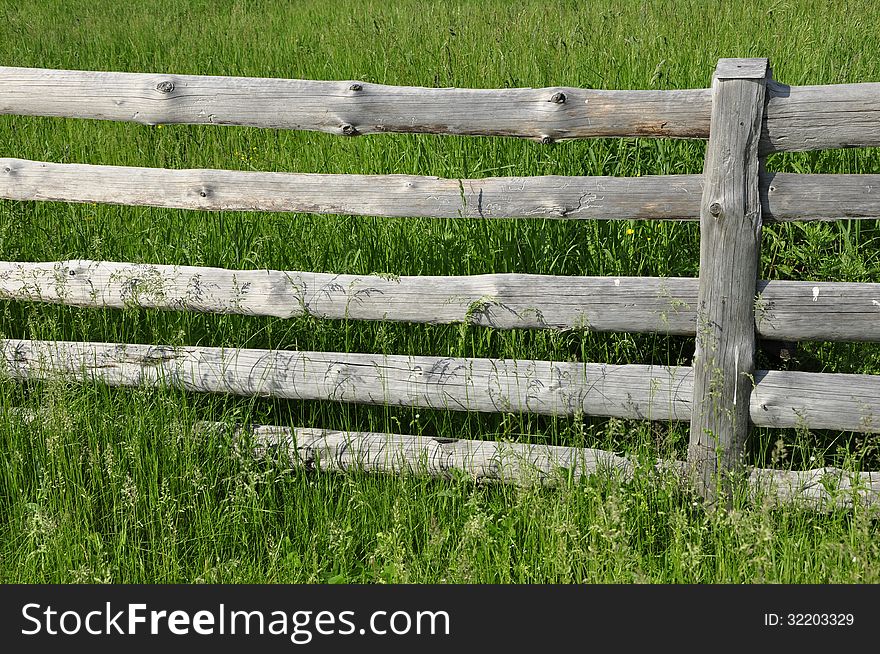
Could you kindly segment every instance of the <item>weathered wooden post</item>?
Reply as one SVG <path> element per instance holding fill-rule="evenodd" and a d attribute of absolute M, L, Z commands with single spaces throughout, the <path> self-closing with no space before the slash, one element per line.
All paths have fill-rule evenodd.
<path fill-rule="evenodd" d="M 755 329 L 754 306 L 760 253 L 761 209 L 759 194 L 759 147 L 769 67 L 767 59 L 720 59 L 712 80 L 712 105 L 710 134 L 706 152 L 700 218 L 701 241 L 693 406 L 688 457 L 699 491 L 713 505 L 723 493 L 729 506 L 731 476 L 740 468 L 750 427 L 749 402 L 754 382 Z"/>

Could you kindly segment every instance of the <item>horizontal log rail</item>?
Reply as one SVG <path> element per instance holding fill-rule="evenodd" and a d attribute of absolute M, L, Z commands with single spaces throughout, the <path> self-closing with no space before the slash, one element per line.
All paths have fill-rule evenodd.
<path fill-rule="evenodd" d="M 52 262 L 0 262 L 0 299 L 100 308 L 142 308 L 291 318 L 306 315 L 326 319 L 376 320 L 433 324 L 467 323 L 503 329 L 527 328 L 580 329 L 595 331 L 654 332 L 675 335 L 695 335 L 698 280 L 693 278 L 591 277 L 506 274 L 463 276 L 409 276 L 399 277 L 264 270 L 231 270 L 219 268 L 76 260 Z M 759 282 L 755 308 L 757 333 L 767 339 L 784 340 L 880 341 L 880 284 L 773 280 Z"/>
<path fill-rule="evenodd" d="M 666 175 L 634 177 L 583 176 L 545 176 L 457 179 L 409 175 L 357 175 L 263 172 L 201 169 L 170 169 L 43 162 L 0 157 L 0 197 L 13 200 L 103 203 L 213 211 L 228 210 L 407 217 L 698 220 L 703 183 L 702 175 Z M 880 175 L 804 174 L 765 173 L 760 182 L 763 221 L 778 222 L 880 217 Z"/>
<path fill-rule="evenodd" d="M 300 400 L 320 400 L 466 411 L 605 416 L 636 419 L 689 421 L 693 391 L 692 368 L 686 367 L 488 359 L 198 347 L 184 347 L 7 339 L 0 342 L 0 366 L 7 377 L 20 380 L 69 379 L 79 381 L 97 381 L 113 386 L 169 386 L 193 391 L 263 396 Z M 880 376 L 757 370 L 748 412 L 753 425 L 778 428 L 805 428 L 880 433 Z"/>
<path fill-rule="evenodd" d="M 0 113 L 114 120 L 149 124 L 209 124 L 320 131 L 347 136 L 376 133 L 424 133 L 522 137 L 546 141 L 596 136 L 660 136 L 700 138 L 709 133 L 709 90 L 657 91 L 601 91 L 563 87 L 540 89 L 471 89 L 389 86 L 356 81 L 319 81 L 266 78 L 219 77 L 141 73 L 74 71 L 0 67 Z"/>
<path fill-rule="evenodd" d="M 644 463 L 627 456 L 600 449 L 488 440 L 475 440 L 417 435 L 268 425 L 232 425 L 225 422 L 199 421 L 192 425 L 191 432 L 194 438 L 216 437 L 229 438 L 235 447 L 258 457 L 289 465 L 291 469 L 346 473 L 410 474 L 442 479 L 463 475 L 477 482 L 498 482 L 524 487 L 535 485 L 554 487 L 569 480 L 575 483 L 592 475 L 613 475 L 622 482 L 631 481 L 639 471 L 657 474 L 658 478 L 688 486 L 688 462 L 660 458 L 649 471 L 644 469 Z M 749 467 L 746 480 L 749 499 L 770 507 L 795 505 L 822 511 L 851 506 L 880 506 L 880 471 L 858 472 L 827 466 L 803 471 Z M 46 411 L 24 407 L 10 407 L 9 415 L 29 426 L 47 420 Z"/>
<path fill-rule="evenodd" d="M 566 478 L 576 481 L 594 474 L 615 474 L 623 481 L 632 480 L 639 464 L 624 456 L 599 449 L 396 434 L 263 425 L 237 426 L 231 434 L 238 443 L 250 445 L 258 456 L 277 456 L 280 452 L 292 467 L 340 472 L 353 471 L 423 475 L 446 479 L 457 473 L 482 481 L 496 481 L 524 486 L 533 484 L 554 485 Z M 747 488 L 750 499 L 771 506 L 794 504 L 825 510 L 857 504 L 880 506 L 880 472 L 853 472 L 831 467 L 800 471 L 756 468 L 748 469 Z M 688 483 L 686 461 L 658 460 L 655 472 L 672 474 L 680 484 Z M 223 423 L 201 422 L 195 426 L 195 433 L 228 433 L 230 426 Z"/>
<path fill-rule="evenodd" d="M 819 174 L 763 173 L 758 177 L 763 224 L 800 221 L 823 221 L 839 219 L 880 219 L 880 174 Z"/>
<path fill-rule="evenodd" d="M 186 170 L 40 162 L 15 159 L 0 159 L 0 197 L 16 200 L 48 200 L 78 202 L 92 202 L 202 210 L 225 210 L 298 212 L 396 217 L 494 218 L 516 217 L 590 219 L 697 219 L 701 185 L 701 175 L 629 177 L 587 177 L 541 176 L 471 179 L 450 179 L 410 175 L 307 174 L 218 170 Z"/>
<path fill-rule="evenodd" d="M 596 137 L 643 137 L 708 138 L 711 106 L 710 89 L 672 90 L 597 90 L 565 87 L 504 89 L 472 89 L 389 86 L 356 81 L 327 81 L 64 70 L 11 67 L 0 67 L 0 114 L 105 119 L 149 124 L 210 124 L 321 131 L 348 136 L 375 133 L 424 133 L 522 137 L 549 142 L 565 139 Z M 768 97 L 761 143 L 762 153 L 848 147 L 880 146 L 880 83 L 870 83 L 793 87 L 775 82 L 768 85 Z"/>
<path fill-rule="evenodd" d="M 790 86 L 770 80 L 767 86 L 767 103 L 765 108 L 762 134 L 759 149 L 761 155 L 790 151 L 808 151 L 839 148 L 880 147 L 880 82 L 846 84 L 803 86 Z"/>
<path fill-rule="evenodd" d="M 5 374 L 18 379 L 51 379 L 59 376 L 74 380 L 103 382 L 112 386 L 166 385 L 194 391 L 275 397 L 286 399 L 317 400 L 483 412 L 529 412 L 547 415 L 572 415 L 580 413 L 621 417 L 638 416 L 648 419 L 686 419 L 690 400 L 686 369 L 641 365 L 618 366 L 559 362 L 321 352 L 18 340 L 0 341 L 0 369 L 6 364 Z"/>

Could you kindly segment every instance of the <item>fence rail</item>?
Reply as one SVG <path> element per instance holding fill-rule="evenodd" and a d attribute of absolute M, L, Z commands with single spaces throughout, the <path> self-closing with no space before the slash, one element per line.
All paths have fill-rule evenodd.
<path fill-rule="evenodd" d="M 206 210 L 246 210 L 365 215 L 391 217 L 488 218 L 523 217 L 538 218 L 621 219 L 634 218 L 680 220 L 697 218 L 701 175 L 675 175 L 632 178 L 543 176 L 471 179 L 449 179 L 410 175 L 366 175 L 274 173 L 216 170 L 179 170 L 51 163 L 1 159 L 0 164 L 0 194 L 8 199 L 94 202 Z"/>
<path fill-rule="evenodd" d="M 594 474 L 614 472 L 623 480 L 633 479 L 638 465 L 627 458 L 599 449 L 441 438 L 410 435 L 283 427 L 258 425 L 233 429 L 233 436 L 241 443 L 251 444 L 258 455 L 275 456 L 280 453 L 294 468 L 313 468 L 332 471 L 362 470 L 391 474 L 412 473 L 447 478 L 456 473 L 465 474 L 474 479 L 526 485 L 538 482 L 549 486 L 566 477 L 577 479 Z M 821 510 L 851 506 L 857 502 L 880 503 L 880 472 L 851 473 L 831 466 L 807 471 L 792 471 L 756 468 L 750 471 L 747 480 L 747 491 L 751 499 L 773 506 L 794 503 Z M 681 482 L 687 483 L 688 465 L 685 461 L 659 460 L 655 467 L 657 473 L 677 476 Z M 203 423 L 196 428 L 203 431 L 228 432 L 230 426 L 223 423 Z"/>
<path fill-rule="evenodd" d="M 708 138 L 710 129 L 711 89 L 675 90 L 599 90 L 559 87 L 536 89 L 444 89 L 379 85 L 358 81 L 327 81 L 58 70 L 0 66 L 0 114 L 105 119 L 149 124 L 207 124 L 321 131 L 348 136 L 375 133 L 422 133 L 520 137 L 545 141 L 597 137 L 635 137 Z M 761 153 L 848 147 L 880 147 L 880 83 L 793 87 L 771 82 L 761 138 Z M 736 74 L 740 69 L 730 68 L 725 74 Z"/>
<path fill-rule="evenodd" d="M 433 324 L 467 323 L 501 329 L 544 329 L 641 332 L 694 336 L 696 332 L 698 288 L 697 278 L 593 277 L 516 274 L 491 274 L 467 276 L 401 276 L 356 275 L 270 270 L 233 270 L 218 268 L 73 260 L 53 262 L 0 262 L 0 299 L 61 304 L 69 306 L 118 309 L 141 308 L 290 318 L 307 315 L 318 318 L 387 321 Z M 756 333 L 763 338 L 790 341 L 818 340 L 880 342 L 880 284 L 773 280 L 758 282 L 754 306 Z"/>
<path fill-rule="evenodd" d="M 466 322 L 494 327 L 645 331 L 696 336 L 697 350 L 692 367 L 456 358 L 16 340 L 0 341 L 0 364 L 13 379 L 44 379 L 57 376 L 124 386 L 167 384 L 198 391 L 451 409 L 691 421 L 689 461 L 668 464 L 687 473 L 710 503 L 729 497 L 752 426 L 880 432 L 880 376 L 754 370 L 755 338 L 880 341 L 880 285 L 757 280 L 763 223 L 880 217 L 880 175 L 801 175 L 763 172 L 763 159 L 772 152 L 880 145 L 880 83 L 789 88 L 772 80 L 765 59 L 721 59 L 709 89 L 670 91 L 601 91 L 585 89 L 430 89 L 362 83 L 0 68 L 0 114 L 316 130 L 350 136 L 384 131 L 524 137 L 546 142 L 572 138 L 624 136 L 708 139 L 704 174 L 629 178 L 548 176 L 462 180 L 402 175 L 337 175 L 158 169 L 0 159 L 0 197 L 22 201 L 98 202 L 203 210 L 254 210 L 411 217 L 700 220 L 700 279 L 515 275 L 399 278 L 84 261 L 0 262 L 0 298 L 93 307 L 139 307 L 260 315 L 443 323 Z M 863 501 L 879 503 L 877 472 L 853 477 L 832 469 L 798 472 L 752 470 L 748 478 L 753 489 L 767 482 L 780 501 L 806 499 L 852 503 L 815 488 L 829 474 Z M 436 446 L 420 437 L 301 430 L 305 450 L 324 447 L 340 462 L 339 437 L 366 451 L 370 468 L 396 471 L 389 445 L 402 446 L 406 459 Z M 454 461 L 463 452 L 478 455 L 479 463 L 461 465 L 479 476 L 496 462 L 500 444 L 466 444 L 441 450 Z M 586 456 L 592 471 L 602 460 L 623 471 L 631 464 L 609 453 L 558 451 L 563 462 Z M 513 448 L 543 470 L 552 463 L 525 446 Z"/>
<path fill-rule="evenodd" d="M 410 175 L 362 175 L 262 172 L 200 169 L 170 169 L 59 163 L 0 158 L 0 196 L 6 199 L 118 204 L 212 211 L 224 210 L 382 216 L 390 217 L 698 220 L 700 215 L 700 200 L 703 189 L 703 175 L 663 175 L 636 177 L 582 176 L 549 176 L 455 179 Z M 764 223 L 880 217 L 880 175 L 762 173 L 760 180 L 760 198 Z"/>
<path fill-rule="evenodd" d="M 59 376 L 78 381 L 99 381 L 112 386 L 166 385 L 193 391 L 304 400 L 323 400 L 461 411 L 521 413 L 562 416 L 587 415 L 662 421 L 688 421 L 692 418 L 693 372 L 691 367 L 443 357 L 199 347 L 187 347 L 7 339 L 0 344 L 0 358 L 9 376 L 19 379 L 51 379 Z M 831 429 L 872 433 L 880 431 L 880 376 L 761 370 L 754 372 L 755 385 L 747 405 L 752 424 L 765 427 Z"/>

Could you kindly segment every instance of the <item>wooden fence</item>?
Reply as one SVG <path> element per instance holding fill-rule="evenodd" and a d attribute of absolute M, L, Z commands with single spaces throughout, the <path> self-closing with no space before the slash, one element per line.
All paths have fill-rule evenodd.
<path fill-rule="evenodd" d="M 755 370 L 755 339 L 880 341 L 880 285 L 757 280 L 762 223 L 880 217 L 880 175 L 807 175 L 766 173 L 762 158 L 773 152 L 880 145 L 880 83 L 792 87 L 773 82 L 766 59 L 720 59 L 709 89 L 666 91 L 604 91 L 567 88 L 479 90 L 394 87 L 351 81 L 336 82 L 0 68 L 0 113 L 117 120 L 153 124 L 184 123 L 318 130 L 347 136 L 391 132 L 510 136 L 552 142 L 566 138 L 615 137 L 708 138 L 704 174 L 631 178 L 554 176 L 460 180 L 401 175 L 368 176 L 155 169 L 0 159 L 0 198 L 111 203 L 207 210 L 250 210 L 393 216 L 499 218 L 700 220 L 700 279 L 519 275 L 387 278 L 292 271 L 242 270 L 88 261 L 0 262 L 0 298 L 93 307 L 145 307 L 203 312 L 442 323 L 467 322 L 501 328 L 585 329 L 695 335 L 697 345 L 693 367 L 678 367 L 69 342 L 6 339 L 0 346 L 6 375 L 19 379 L 43 379 L 59 375 L 123 386 L 169 384 L 197 391 L 450 409 L 690 421 L 689 461 L 658 464 L 687 474 L 710 504 L 727 497 L 744 468 L 743 454 L 751 425 L 880 432 L 880 376 Z M 515 480 L 529 468 L 546 480 L 559 464 L 584 475 L 607 466 L 631 474 L 632 463 L 608 452 L 399 435 L 258 427 L 253 430 L 261 443 L 286 447 L 299 464 L 395 471 L 417 468 L 439 475 L 457 467 L 476 476 Z M 880 502 L 880 473 L 851 474 L 832 468 L 809 471 L 750 470 L 750 489 L 781 501 Z"/>

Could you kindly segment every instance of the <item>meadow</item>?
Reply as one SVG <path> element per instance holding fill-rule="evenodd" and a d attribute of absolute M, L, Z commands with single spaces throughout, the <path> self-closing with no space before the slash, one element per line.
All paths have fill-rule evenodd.
<path fill-rule="evenodd" d="M 474 582 L 843 583 L 880 581 L 880 530 L 875 514 L 860 508 L 823 513 L 738 502 L 732 511 L 707 511 L 696 497 L 648 471 L 657 457 L 684 457 L 688 425 L 511 414 L 491 415 L 191 394 L 174 389 L 120 389 L 56 382 L 20 384 L 0 377 L 0 582 L 329 582 Z M 558 85 L 614 89 L 705 88 L 719 57 L 769 56 L 776 79 L 792 85 L 880 81 L 880 4 L 865 1 L 656 2 L 456 2 L 149 0 L 134 4 L 108 0 L 23 2 L 0 0 L 0 65 L 53 68 L 317 79 L 353 79 L 386 84 L 490 88 Z M 426 219 L 191 211 L 100 205 L 0 201 L 0 259 L 8 261 L 46 261 L 79 258 L 240 268 L 399 275 L 458 275 L 499 272 L 569 275 L 698 276 L 699 225 L 673 222 Z M 547 145 L 515 139 L 383 134 L 349 139 L 321 133 L 0 116 L 1 155 L 47 161 L 164 167 L 465 177 L 545 175 L 642 175 L 702 172 L 704 142 L 628 139 L 576 141 Z M 694 339 L 660 335 L 498 330 L 467 325 L 442 326 L 207 315 L 147 310 L 97 310 L 0 301 L 0 337 L 578 361 L 690 365 Z M 548 489 L 477 484 L 463 476 L 448 480 L 293 471 L 235 448 L 223 434 L 196 434 L 191 427 L 200 420 L 351 429 L 598 447 L 629 455 L 646 463 L 630 482 L 605 475 Z M 765 225 L 761 278 L 880 282 L 880 234 L 876 220 Z M 880 437 L 804 430 L 755 430 L 749 463 L 797 470 L 832 464 L 854 470 L 880 470 Z M 759 367 L 880 374 L 880 345 L 802 342 L 788 362 L 760 352 Z M 769 171 L 880 174 L 880 150 L 862 149 L 771 156 Z"/>

